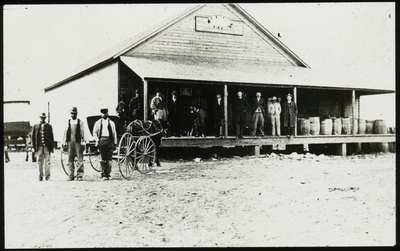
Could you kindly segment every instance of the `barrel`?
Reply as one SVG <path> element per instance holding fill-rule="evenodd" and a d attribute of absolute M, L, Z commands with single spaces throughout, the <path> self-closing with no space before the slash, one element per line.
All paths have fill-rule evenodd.
<path fill-rule="evenodd" d="M 377 120 L 375 120 L 373 126 L 375 135 L 376 134 L 386 134 L 387 132 L 387 127 L 385 121 L 386 120 L 379 119 Z"/>
<path fill-rule="evenodd" d="M 366 120 L 366 129 L 365 133 L 368 134 L 372 134 L 374 133 L 373 128 L 374 120 Z"/>
<path fill-rule="evenodd" d="M 364 119 L 359 119 L 358 124 L 358 134 L 365 134 L 366 132 L 366 120 Z"/>
<path fill-rule="evenodd" d="M 310 123 L 309 119 L 305 118 L 298 118 L 298 130 L 299 128 L 298 133 L 300 135 L 309 135 L 310 133 Z"/>
<path fill-rule="evenodd" d="M 342 127 L 341 118 L 332 118 L 333 130 L 332 130 L 334 135 L 340 135 L 342 132 Z"/>
<path fill-rule="evenodd" d="M 346 117 L 345 118 L 341 118 L 342 126 L 342 134 L 348 135 L 351 134 L 351 129 L 350 118 Z"/>
<path fill-rule="evenodd" d="M 320 127 L 320 134 L 323 135 L 332 135 L 332 129 L 333 131 L 332 125 L 333 127 L 332 123 L 332 119 L 328 118 L 321 120 Z"/>
<path fill-rule="evenodd" d="M 319 135 L 320 131 L 320 122 L 319 117 L 311 117 L 309 118 L 310 124 L 310 134 L 313 135 Z"/>
<path fill-rule="evenodd" d="M 358 134 L 358 123 L 359 123 L 358 119 L 354 119 L 354 123 L 352 127 L 352 133 L 354 134 Z"/>

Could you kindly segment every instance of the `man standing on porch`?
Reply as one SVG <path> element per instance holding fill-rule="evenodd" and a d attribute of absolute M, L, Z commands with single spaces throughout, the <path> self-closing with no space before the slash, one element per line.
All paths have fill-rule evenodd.
<path fill-rule="evenodd" d="M 240 88 L 237 92 L 237 97 L 234 101 L 233 107 L 233 111 L 234 119 L 236 127 L 235 129 L 236 133 L 236 140 L 238 139 L 242 139 L 243 137 L 243 132 L 246 122 L 246 110 L 248 105 L 245 97 L 243 97 L 243 94 L 241 89 Z"/>
<path fill-rule="evenodd" d="M 287 96 L 287 100 L 288 101 L 283 104 L 284 124 L 284 128 L 285 126 L 287 136 L 290 137 L 294 136 L 295 132 L 295 126 L 297 118 L 298 110 L 296 103 L 292 101 L 292 95 L 289 93 Z"/>
<path fill-rule="evenodd" d="M 259 135 L 264 136 L 264 131 L 265 105 L 265 101 L 261 96 L 261 92 L 259 91 L 257 92 L 256 93 L 256 97 L 253 104 L 253 110 L 252 108 L 253 116 L 253 129 L 252 136 L 255 137 L 257 132 L 258 127 L 261 134 Z"/>
<path fill-rule="evenodd" d="M 152 110 L 152 115 L 154 115 L 154 119 L 156 120 L 161 119 L 167 121 L 167 114 L 166 107 L 166 103 L 164 99 L 161 95 L 161 93 L 158 88 L 157 90 L 156 88 L 155 94 L 156 96 L 152 99 L 150 107 Z"/>
<path fill-rule="evenodd" d="M 272 132 L 272 136 L 276 136 L 274 135 L 280 136 L 281 134 L 280 121 L 281 107 L 279 103 L 277 102 L 277 98 L 274 96 L 272 99 L 272 103 L 269 104 L 268 111 L 271 118 L 271 124 Z"/>
<path fill-rule="evenodd" d="M 197 90 L 197 97 L 192 100 L 191 108 L 193 109 L 196 115 L 195 120 L 197 128 L 196 133 L 196 137 L 200 136 L 201 134 L 201 137 L 205 137 L 204 130 L 205 132 L 205 119 L 207 115 L 206 109 L 208 108 L 207 100 L 206 99 L 202 97 L 202 92 L 201 90 Z"/>
<path fill-rule="evenodd" d="M 172 94 L 172 98 L 169 100 L 168 105 L 168 113 L 170 128 L 169 135 L 167 136 L 171 136 L 180 137 L 180 122 L 181 104 L 176 91 L 174 91 L 170 94 Z"/>

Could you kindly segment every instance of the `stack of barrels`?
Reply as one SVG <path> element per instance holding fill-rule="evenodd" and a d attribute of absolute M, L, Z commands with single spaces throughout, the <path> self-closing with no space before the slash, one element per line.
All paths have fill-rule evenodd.
<path fill-rule="evenodd" d="M 351 119 L 347 117 L 338 118 L 332 117 L 324 117 L 320 119 L 320 117 L 311 117 L 307 118 L 298 118 L 298 135 L 340 135 L 361 134 L 387 134 L 387 129 L 385 121 L 381 119 L 375 120 L 355 119 L 353 124 Z"/>

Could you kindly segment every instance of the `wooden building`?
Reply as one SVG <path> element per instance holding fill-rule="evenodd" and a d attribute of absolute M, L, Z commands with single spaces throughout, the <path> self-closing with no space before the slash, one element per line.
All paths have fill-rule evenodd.
<path fill-rule="evenodd" d="M 285 99 L 287 93 L 292 93 L 299 109 L 299 117 L 348 117 L 354 124 L 360 113 L 359 99 L 361 95 L 393 93 L 393 90 L 362 88 L 352 87 L 320 74 L 310 67 L 237 4 L 202 4 L 193 7 L 152 29 L 125 41 L 105 53 L 80 71 L 68 78 L 46 88 L 45 95 L 49 104 L 54 130 L 63 130 L 65 118 L 69 116 L 70 107 L 77 106 L 81 118 L 99 113 L 100 107 L 109 107 L 110 113 L 114 114 L 119 99 L 123 94 L 128 101 L 133 95 L 135 89 L 140 89 L 143 99 L 144 119 L 150 119 L 149 103 L 157 87 L 169 99 L 172 91 L 178 91 L 182 103 L 182 135 L 190 129 L 190 120 L 189 107 L 195 92 L 200 89 L 210 105 L 206 122 L 206 135 L 214 135 L 212 105 L 216 94 L 220 93 L 225 101 L 225 139 L 205 138 L 170 138 L 163 140 L 162 147 L 191 146 L 197 147 L 212 146 L 255 146 L 256 153 L 262 145 L 283 144 L 341 144 L 344 151 L 347 143 L 374 142 L 393 142 L 396 138 L 392 135 L 361 136 L 357 135 L 335 135 L 323 137 L 295 137 L 291 139 L 284 137 L 276 138 L 268 137 L 261 139 L 247 138 L 243 140 L 235 141 L 230 125 L 231 118 L 230 105 L 239 88 L 243 90 L 249 99 L 255 97 L 256 91 L 260 91 L 265 99 L 274 96 Z"/>

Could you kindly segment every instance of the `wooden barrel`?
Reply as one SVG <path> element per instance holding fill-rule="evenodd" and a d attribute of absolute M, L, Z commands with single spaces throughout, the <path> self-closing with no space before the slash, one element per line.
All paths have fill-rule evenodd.
<path fill-rule="evenodd" d="M 320 122 L 319 117 L 311 117 L 309 118 L 310 124 L 310 134 L 313 135 L 319 135 L 320 131 Z"/>
<path fill-rule="evenodd" d="M 320 134 L 323 135 L 332 135 L 332 129 L 333 131 L 332 119 L 328 118 L 321 120 L 320 127 Z"/>
<path fill-rule="evenodd" d="M 305 118 L 298 118 L 298 130 L 299 128 L 298 133 L 300 135 L 309 135 L 310 133 L 310 123 L 309 119 Z"/>
<path fill-rule="evenodd" d="M 375 135 L 376 134 L 386 134 L 387 132 L 387 128 L 385 120 L 379 119 L 377 120 L 375 120 L 373 126 Z"/>
<path fill-rule="evenodd" d="M 351 134 L 351 129 L 350 118 L 346 117 L 345 118 L 341 118 L 342 126 L 342 134 L 348 135 Z"/>
<path fill-rule="evenodd" d="M 366 132 L 366 120 L 362 119 L 359 119 L 358 124 L 358 134 L 365 134 Z"/>
<path fill-rule="evenodd" d="M 354 119 L 354 123 L 352 127 L 352 133 L 354 134 L 358 134 L 358 123 L 359 123 L 358 119 Z"/>
<path fill-rule="evenodd" d="M 342 132 L 342 127 L 341 118 L 332 118 L 332 124 L 333 130 L 332 130 L 334 135 L 340 135 Z"/>
<path fill-rule="evenodd" d="M 366 129 L 365 133 L 368 134 L 372 134 L 374 133 L 373 128 L 374 120 L 366 120 Z"/>

